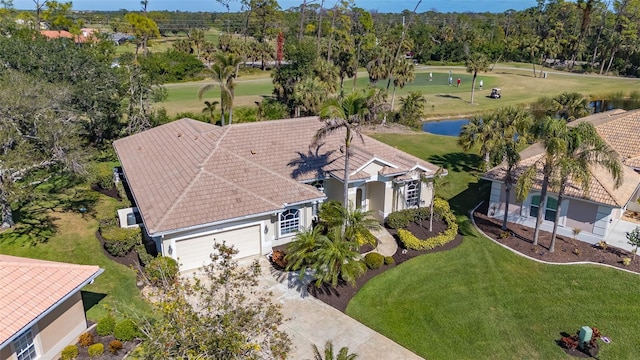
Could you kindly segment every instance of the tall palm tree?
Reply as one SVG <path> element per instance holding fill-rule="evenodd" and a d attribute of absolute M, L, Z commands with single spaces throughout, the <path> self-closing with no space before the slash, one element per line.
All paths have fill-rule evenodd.
<path fill-rule="evenodd" d="M 349 204 L 348 199 L 348 188 L 350 168 L 349 165 L 350 151 L 354 135 L 359 138 L 364 143 L 364 139 L 360 131 L 360 125 L 364 122 L 366 117 L 375 111 L 375 107 L 368 102 L 373 93 L 370 91 L 366 92 L 354 92 L 343 98 L 338 99 L 334 98 L 329 100 L 321 109 L 321 117 L 327 119 L 324 124 L 316 133 L 310 146 L 315 147 L 319 146 L 326 137 L 337 132 L 344 132 L 344 147 L 340 149 L 344 154 L 344 176 L 343 199 L 343 207 L 348 211 Z M 346 224 L 346 221 L 343 226 L 343 235 Z"/>
<path fill-rule="evenodd" d="M 215 53 L 215 61 L 211 68 L 211 72 L 221 91 L 221 125 L 225 126 L 225 113 L 229 113 L 229 119 L 228 124 L 232 123 L 234 93 L 235 85 L 234 78 L 236 74 L 238 64 L 243 60 L 239 57 L 232 54 Z M 207 84 L 200 88 L 198 92 L 198 97 L 201 100 L 204 93 L 215 87 L 216 84 Z"/>
<path fill-rule="evenodd" d="M 214 118 L 214 113 L 216 109 L 216 106 L 220 103 L 217 101 L 204 101 L 205 106 L 202 110 L 202 113 L 209 113 L 210 123 L 215 123 Z"/>
<path fill-rule="evenodd" d="M 544 150 L 544 154 L 535 164 L 524 171 L 517 181 L 517 198 L 521 201 L 525 199 L 537 178 L 539 167 L 542 167 L 542 173 L 543 177 L 541 187 L 541 191 L 536 223 L 533 239 L 533 244 L 537 246 L 539 235 L 540 227 L 544 218 L 547 204 L 547 196 L 549 184 L 552 179 L 553 172 L 557 167 L 564 154 L 567 153 L 570 140 L 570 131 L 565 120 L 552 117 L 547 117 L 541 121 L 535 124 L 532 129 L 532 135 L 533 139 L 538 140 Z"/>
<path fill-rule="evenodd" d="M 327 341 L 326 345 L 325 343 L 324 353 L 321 353 L 317 346 L 313 343 L 314 360 L 354 360 L 359 356 L 353 353 L 349 354 L 349 350 L 348 347 L 343 347 L 339 350 L 338 354 L 334 355 L 333 346 L 332 341 Z"/>
<path fill-rule="evenodd" d="M 415 127 L 419 124 L 424 113 L 426 106 L 427 101 L 424 96 L 420 92 L 416 91 L 412 91 L 405 97 L 401 97 L 399 101 L 401 106 L 399 113 L 398 113 L 401 118 L 401 122 L 410 126 Z"/>
<path fill-rule="evenodd" d="M 497 110 L 491 115 L 494 120 L 494 130 L 498 135 L 497 140 L 494 146 L 491 150 L 491 157 L 497 161 L 503 161 L 506 166 L 504 179 L 505 205 L 502 229 L 507 231 L 508 214 L 511 194 L 511 190 L 515 181 L 515 171 L 520 161 L 520 147 L 529 141 L 529 131 L 532 125 L 533 118 L 531 114 L 522 107 L 509 106 Z"/>
<path fill-rule="evenodd" d="M 308 77 L 295 85 L 293 96 L 296 103 L 296 112 L 298 116 L 301 109 L 306 115 L 317 115 L 323 102 L 326 97 L 327 89 L 324 83 L 317 77 Z"/>
<path fill-rule="evenodd" d="M 440 187 L 443 183 L 444 178 L 443 175 L 445 171 L 443 167 L 438 167 L 437 171 L 433 175 L 432 177 L 427 177 L 422 173 L 419 180 L 423 183 L 430 184 L 431 186 L 430 214 L 429 225 L 429 232 L 433 231 L 434 204 L 436 196 L 436 189 Z"/>
<path fill-rule="evenodd" d="M 356 278 L 362 275 L 366 272 L 366 266 L 363 262 L 359 260 L 358 246 L 357 242 L 349 241 L 344 240 L 340 228 L 335 227 L 330 229 L 326 237 L 319 237 L 317 249 L 313 252 L 315 262 L 312 266 L 316 276 L 316 286 L 320 287 L 323 283 L 327 283 L 334 287 L 338 286 L 338 280 L 341 279 L 354 287 Z"/>
<path fill-rule="evenodd" d="M 322 82 L 330 94 L 335 93 L 338 87 L 339 72 L 338 67 L 324 59 L 319 57 L 314 64 L 313 71 L 314 75 Z"/>
<path fill-rule="evenodd" d="M 489 64 L 487 59 L 485 55 L 480 53 L 473 53 L 466 59 L 465 63 L 466 67 L 466 71 L 473 74 L 472 86 L 471 93 L 471 104 L 473 104 L 474 100 L 475 86 L 477 75 L 479 71 L 487 72 Z"/>
<path fill-rule="evenodd" d="M 188 37 L 193 45 L 195 46 L 197 58 L 200 59 L 200 51 L 202 48 L 206 40 L 205 37 L 205 33 L 203 29 L 191 29 L 188 33 Z"/>
<path fill-rule="evenodd" d="M 565 92 L 552 99 L 553 108 L 558 116 L 570 122 L 571 121 L 590 115 L 592 110 L 589 105 L 589 100 L 581 94 L 576 92 L 570 93 Z"/>
<path fill-rule="evenodd" d="M 493 130 L 495 125 L 495 117 L 490 114 L 488 114 L 481 116 L 475 116 L 471 117 L 469 123 L 464 125 L 461 129 L 458 139 L 458 143 L 465 151 L 469 151 L 476 146 L 480 146 L 480 154 L 484 161 L 484 168 L 489 170 L 491 163 L 491 151 L 499 139 L 498 133 Z"/>
<path fill-rule="evenodd" d="M 616 188 L 621 185 L 623 176 L 622 170 L 622 166 L 617 153 L 612 149 L 608 145 L 599 135 L 594 126 L 590 123 L 583 122 L 570 129 L 570 133 L 569 142 L 566 153 L 564 153 L 559 162 L 557 171 L 559 179 L 558 188 L 558 199 L 557 203 L 558 210 L 555 217 L 549 251 L 554 252 L 555 243 L 561 206 L 568 181 L 571 180 L 580 184 L 583 191 L 587 193 L 589 186 L 589 181 L 591 177 L 590 168 L 594 165 L 600 166 L 608 172 L 614 178 Z"/>
<path fill-rule="evenodd" d="M 391 108 L 393 111 L 396 92 L 397 87 L 403 88 L 406 84 L 415 80 L 414 64 L 406 59 L 401 58 L 393 69 L 393 88 L 391 104 Z"/>

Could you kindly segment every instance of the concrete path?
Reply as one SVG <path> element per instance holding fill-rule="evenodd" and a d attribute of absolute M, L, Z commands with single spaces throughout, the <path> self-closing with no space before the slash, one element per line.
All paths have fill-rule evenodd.
<path fill-rule="evenodd" d="M 273 293 L 274 302 L 281 304 L 286 321 L 283 326 L 284 330 L 290 335 L 293 342 L 293 348 L 290 354 L 289 359 L 313 359 L 312 345 L 315 344 L 322 351 L 327 341 L 332 341 L 336 353 L 342 346 L 347 346 L 351 353 L 358 353 L 358 359 L 398 359 L 409 360 L 422 358 L 330 306 L 323 303 L 306 292 L 306 285 L 311 278 L 300 281 L 295 273 L 286 273 L 275 270 L 264 256 L 259 260 L 263 270 L 259 285 L 265 290 Z"/>
<path fill-rule="evenodd" d="M 397 243 L 395 239 L 387 230 L 386 228 L 382 227 L 378 230 L 370 231 L 378 240 L 378 246 L 371 252 L 377 252 L 384 256 L 391 256 L 395 254 L 397 250 Z"/>

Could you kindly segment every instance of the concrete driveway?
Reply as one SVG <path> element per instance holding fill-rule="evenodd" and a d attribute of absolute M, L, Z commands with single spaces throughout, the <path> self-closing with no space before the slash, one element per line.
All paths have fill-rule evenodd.
<path fill-rule="evenodd" d="M 289 359 L 313 359 L 312 345 L 316 344 L 322 352 L 327 341 L 332 341 L 335 354 L 342 346 L 347 346 L 351 353 L 358 353 L 358 359 L 398 359 L 409 360 L 422 358 L 332 307 L 318 300 L 306 292 L 306 284 L 310 279 L 299 281 L 295 274 L 281 272 L 274 269 L 265 257 L 260 257 L 260 262 L 263 272 L 260 281 L 260 285 L 264 290 L 271 291 L 275 302 L 282 305 L 284 318 L 288 319 L 283 326 L 286 332 L 292 337 L 293 347 Z"/>

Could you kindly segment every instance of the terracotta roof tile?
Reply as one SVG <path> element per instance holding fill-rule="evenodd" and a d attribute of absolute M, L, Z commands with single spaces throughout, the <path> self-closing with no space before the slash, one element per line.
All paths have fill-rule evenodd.
<path fill-rule="evenodd" d="M 242 124 L 220 127 L 189 119 L 183 119 L 116 141 L 114 145 L 146 227 L 151 234 L 202 225 L 254 214 L 282 209 L 285 203 L 294 203 L 323 198 L 324 194 L 312 187 L 301 183 L 333 176 L 343 180 L 344 154 L 340 151 L 344 141 L 344 132 L 338 132 L 326 138 L 319 147 L 310 148 L 313 137 L 323 123 L 318 117 L 301 118 Z M 351 179 L 370 177 L 365 172 L 357 173 L 357 169 L 376 158 L 394 165 L 389 173 L 403 173 L 419 166 L 434 174 L 438 167 L 364 135 L 364 143 L 355 138 L 350 159 Z"/>
<path fill-rule="evenodd" d="M 26 326 L 65 297 L 78 289 L 82 284 L 100 274 L 102 270 L 97 266 L 80 265 L 24 258 L 5 255 L 0 255 L 0 319 L 0 348 L 11 337 L 22 330 Z"/>

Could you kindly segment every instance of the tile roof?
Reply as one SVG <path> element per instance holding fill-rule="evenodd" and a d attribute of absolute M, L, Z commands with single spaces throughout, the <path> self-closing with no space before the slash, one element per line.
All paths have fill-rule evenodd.
<path fill-rule="evenodd" d="M 80 265 L 17 257 L 0 254 L 0 349 L 10 339 L 42 314 L 48 311 L 68 295 L 80 290 L 82 285 L 99 275 L 103 271 L 97 266 Z"/>
<path fill-rule="evenodd" d="M 182 119 L 115 141 L 114 145 L 147 230 L 154 234 L 208 224 L 256 214 L 281 210 L 285 205 L 324 198 L 324 194 L 302 183 L 331 176 L 344 179 L 344 156 L 340 150 L 344 140 L 344 132 L 337 132 L 330 136 L 317 148 L 310 148 L 313 136 L 324 123 L 317 117 L 300 118 L 240 124 L 221 127 L 190 119 Z M 438 167 L 364 135 L 364 144 L 357 137 L 353 141 L 350 162 L 352 180 L 368 178 L 369 174 L 355 171 L 376 158 L 396 166 L 383 170 L 391 173 L 404 173 L 418 166 L 433 174 Z"/>
<path fill-rule="evenodd" d="M 615 188 L 613 179 L 607 171 L 600 167 L 592 167 L 590 171 L 592 175 L 587 193 L 581 188 L 580 184 L 570 181 L 565 192 L 567 196 L 619 207 L 625 206 L 640 184 L 640 175 L 628 167 L 635 167 L 640 164 L 640 142 L 636 139 L 640 131 L 640 111 L 629 112 L 617 109 L 612 111 L 596 114 L 571 122 L 569 126 L 584 122 L 592 123 L 602 138 L 619 154 L 622 161 L 627 166 L 623 167 L 623 183 L 619 188 Z M 533 189 L 540 190 L 542 181 L 542 164 L 540 160 L 543 156 L 544 150 L 540 144 L 534 144 L 524 150 L 520 153 L 522 159 L 516 171 L 516 179 L 528 168 L 536 164 L 539 170 Z M 503 163 L 489 170 L 482 177 L 489 180 L 503 181 L 507 165 Z"/>

